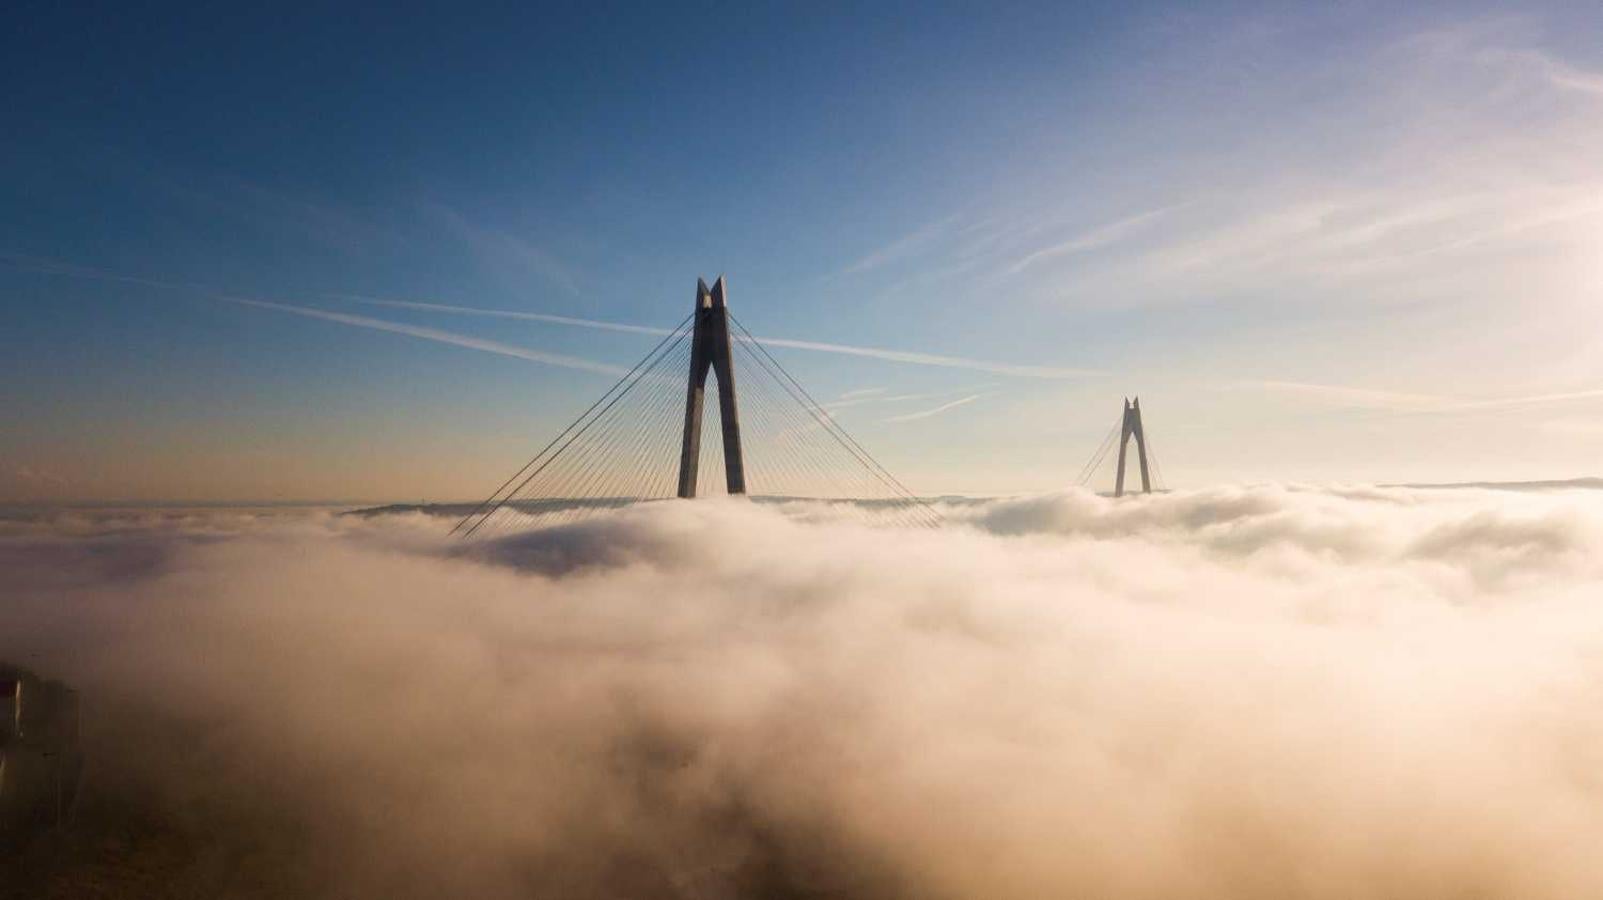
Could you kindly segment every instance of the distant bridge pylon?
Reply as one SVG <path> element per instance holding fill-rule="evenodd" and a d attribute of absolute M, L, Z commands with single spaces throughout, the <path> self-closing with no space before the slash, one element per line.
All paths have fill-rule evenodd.
<path fill-rule="evenodd" d="M 725 492 L 769 503 L 819 499 L 833 504 L 836 515 L 865 519 L 874 523 L 932 526 L 940 523 L 942 515 L 881 465 L 728 309 L 726 280 L 720 276 L 710 288 L 699 278 L 694 309 L 596 401 L 484 501 L 470 508 L 451 533 L 481 538 L 507 529 L 562 524 L 602 511 L 648 501 L 694 497 L 721 482 Z M 721 453 L 710 453 L 711 443 L 701 441 L 708 417 L 717 417 Z M 705 404 L 708 375 L 716 377 L 718 404 Z M 746 393 L 744 406 L 737 401 L 737 382 Z"/>
<path fill-rule="evenodd" d="M 1134 441 L 1142 493 L 1151 493 L 1155 483 L 1162 489 L 1161 469 L 1142 419 L 1139 397 L 1133 398 L 1125 397 L 1123 403 L 1121 417 L 1108 433 L 1081 471 L 1077 481 L 1080 486 L 1090 486 L 1113 447 L 1118 446 L 1113 483 L 1113 497 L 1121 497 L 1125 494 L 1129 446 Z"/>
<path fill-rule="evenodd" d="M 1142 493 L 1151 493 L 1151 484 L 1145 435 L 1142 424 L 1139 397 L 1132 400 L 1125 398 L 1115 484 L 1115 497 L 1122 497 L 1124 492 L 1127 456 L 1129 444 L 1133 437 L 1137 447 Z"/>

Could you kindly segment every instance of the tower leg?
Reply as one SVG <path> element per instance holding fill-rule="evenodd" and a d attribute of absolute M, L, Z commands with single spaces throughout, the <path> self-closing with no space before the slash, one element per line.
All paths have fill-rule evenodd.
<path fill-rule="evenodd" d="M 696 494 L 698 475 L 704 389 L 704 376 L 699 384 L 694 374 L 696 370 L 693 351 L 692 358 L 692 375 L 687 394 L 678 494 L 682 498 L 693 498 Z"/>
<path fill-rule="evenodd" d="M 1132 432 L 1136 442 L 1142 489 L 1143 493 L 1151 493 L 1151 488 L 1147 453 L 1144 438 L 1144 428 L 1142 422 L 1138 397 L 1132 403 L 1132 411 L 1133 423 Z"/>
<path fill-rule="evenodd" d="M 732 339 L 729 331 L 725 279 L 720 276 L 713 286 L 711 296 L 712 310 L 709 319 L 708 339 L 710 362 L 718 381 L 720 409 L 727 492 L 732 495 L 746 493 L 742 445 L 740 433 L 732 350 Z"/>
<path fill-rule="evenodd" d="M 1119 444 L 1116 473 L 1115 490 L 1114 494 L 1115 498 L 1123 497 L 1124 489 L 1128 445 L 1132 432 L 1132 423 L 1131 408 L 1128 398 L 1124 402 L 1124 407 Z"/>
<path fill-rule="evenodd" d="M 732 366 L 726 361 L 721 365 L 715 364 L 719 387 L 720 416 L 724 452 L 727 492 L 732 495 L 746 493 L 743 458 Z"/>
<path fill-rule="evenodd" d="M 679 498 L 694 498 L 697 489 L 705 382 L 710 362 L 707 351 L 706 318 L 711 306 L 711 293 L 704 280 L 698 279 L 697 293 L 693 327 L 678 492 Z"/>

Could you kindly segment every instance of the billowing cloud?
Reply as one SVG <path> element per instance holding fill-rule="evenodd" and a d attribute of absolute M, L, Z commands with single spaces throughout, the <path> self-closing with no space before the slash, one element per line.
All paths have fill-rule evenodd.
<path fill-rule="evenodd" d="M 443 540 L 441 521 L 414 515 L 361 519 L 322 513 L 75 513 L 0 524 L 0 654 L 73 680 L 87 693 L 96 772 L 77 828 L 92 836 L 137 804 L 145 876 L 177 878 L 196 895 L 485 896 L 1490 897 L 1589 897 L 1603 889 L 1599 706 L 1603 493 L 1263 485 L 1110 500 L 1080 492 L 948 505 L 948 528 L 914 533 L 864 527 L 817 505 L 708 501 L 654 503 L 576 525 L 470 546 Z"/>

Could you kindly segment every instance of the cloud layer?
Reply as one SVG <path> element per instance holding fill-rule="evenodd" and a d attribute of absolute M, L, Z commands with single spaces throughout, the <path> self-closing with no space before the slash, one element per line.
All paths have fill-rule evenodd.
<path fill-rule="evenodd" d="M 1111 500 L 1079 492 L 952 505 L 948 529 L 914 533 L 865 528 L 803 503 L 779 509 L 731 501 L 671 502 L 471 548 L 444 541 L 435 519 L 251 512 L 72 514 L 0 525 L 1 656 L 75 680 L 89 695 L 97 775 L 85 814 L 133 801 L 179 845 L 171 876 L 208 895 L 302 893 L 414 896 L 625 896 L 1572 897 L 1603 890 L 1594 848 L 1603 837 L 1603 653 L 1596 591 L 1603 574 L 1603 494 L 1262 485 Z"/>

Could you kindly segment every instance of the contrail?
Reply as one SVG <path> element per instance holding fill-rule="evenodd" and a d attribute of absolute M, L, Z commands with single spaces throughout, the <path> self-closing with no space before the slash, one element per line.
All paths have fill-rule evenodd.
<path fill-rule="evenodd" d="M 1430 414 L 1446 414 L 1507 409 L 1599 399 L 1603 399 L 1603 388 L 1491 398 L 1460 398 L 1333 385 L 1271 380 L 1254 380 L 1235 383 L 1226 387 L 1243 387 L 1311 398 L 1340 406 L 1405 413 Z"/>
<path fill-rule="evenodd" d="M 192 292 L 214 299 L 257 306 L 350 325 L 408 335 L 414 337 L 564 367 L 618 375 L 622 370 L 599 362 L 544 352 L 441 330 L 313 308 L 225 295 L 203 285 L 146 279 L 86 267 L 27 260 L 11 254 L 0 254 L 0 261 L 44 274 L 129 283 Z M 936 367 L 968 370 L 1015 377 L 1058 379 L 1098 377 L 1108 374 L 1101 370 L 1006 363 L 909 351 L 773 337 L 756 337 L 764 345 Z M 332 298 L 394 308 L 535 321 L 600 330 L 661 336 L 670 332 L 667 328 L 540 313 L 385 299 L 346 294 L 328 294 Z"/>
<path fill-rule="evenodd" d="M 988 395 L 984 392 L 963 397 L 937 406 L 933 408 L 917 412 L 887 418 L 885 422 L 904 422 L 928 418 L 972 402 Z"/>
<path fill-rule="evenodd" d="M 625 369 L 596 361 L 546 352 L 442 330 L 362 316 L 225 294 L 202 284 L 145 278 L 57 261 L 32 258 L 9 252 L 0 252 L 0 262 L 21 269 L 47 275 L 132 284 L 190 293 L 212 300 L 279 311 L 316 319 L 404 335 L 468 349 L 472 349 L 554 366 L 619 376 Z"/>
<path fill-rule="evenodd" d="M 1603 389 L 1586 389 L 1574 391 L 1468 401 L 1443 407 L 1442 411 L 1453 412 L 1486 409 L 1513 408 L 1603 398 Z"/>
<path fill-rule="evenodd" d="M 900 350 L 772 337 L 758 336 L 757 340 L 764 345 L 868 358 L 919 365 L 969 370 L 1016 377 L 1064 379 L 1102 376 L 1108 374 L 1102 370 L 1015 364 Z M 332 295 L 360 303 L 406 309 L 534 321 L 603 330 L 658 335 L 669 333 L 667 329 L 648 326 L 539 313 L 376 298 L 357 295 Z M 745 340 L 737 335 L 734 340 Z"/>
<path fill-rule="evenodd" d="M 432 328 L 313 308 L 233 296 L 218 295 L 217 299 L 236 304 L 281 311 L 301 316 L 370 329 L 384 331 L 455 346 L 487 352 L 554 366 L 620 376 L 625 370 L 619 367 L 581 358 L 549 353 Z"/>
<path fill-rule="evenodd" d="M 647 334 L 661 336 L 669 333 L 669 329 L 659 327 L 610 322 L 550 314 L 510 310 L 499 310 L 424 302 L 394 300 L 347 294 L 331 294 L 330 297 L 372 305 L 406 309 L 533 321 L 629 333 Z"/>
<path fill-rule="evenodd" d="M 1008 274 L 1017 274 L 1035 263 L 1061 256 L 1082 253 L 1102 248 L 1118 242 L 1138 231 L 1149 222 L 1166 215 L 1179 207 L 1170 206 L 1141 213 L 1097 227 L 1058 244 L 1039 249 L 1024 256 L 1007 269 Z"/>
<path fill-rule="evenodd" d="M 766 345 L 872 358 L 921 365 L 977 371 L 1006 376 L 1051 379 L 1066 379 L 1104 376 L 1108 373 L 1101 370 L 1012 364 L 916 352 L 768 337 L 757 337 L 758 341 Z"/>

